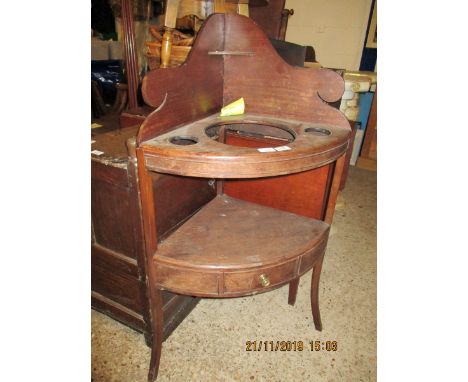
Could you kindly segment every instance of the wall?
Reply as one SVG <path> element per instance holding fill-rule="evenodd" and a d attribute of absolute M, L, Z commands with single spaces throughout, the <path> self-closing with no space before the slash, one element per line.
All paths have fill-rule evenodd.
<path fill-rule="evenodd" d="M 314 47 L 317 61 L 326 67 L 343 68 L 350 70 L 358 70 L 362 53 L 371 4 L 371 0 L 286 0 L 286 8 L 294 10 L 294 15 L 289 18 L 286 40 L 292 42 L 303 45 L 309 45 Z"/>

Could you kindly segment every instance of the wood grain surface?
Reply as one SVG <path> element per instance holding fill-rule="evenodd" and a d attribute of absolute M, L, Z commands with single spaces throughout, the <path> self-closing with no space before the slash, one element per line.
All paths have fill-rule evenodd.
<path fill-rule="evenodd" d="M 314 253 L 323 254 L 329 230 L 329 225 L 318 220 L 312 219 L 224 196 L 218 196 L 209 203 L 167 239 L 160 243 L 153 259 L 156 269 L 156 281 L 159 286 L 181 293 L 202 296 L 240 295 L 251 294 L 257 290 L 269 290 L 260 286 L 258 279 L 261 274 L 266 273 L 272 278 L 270 287 L 279 286 L 298 276 L 297 272 L 302 255 Z M 313 265 L 313 261 L 307 260 L 305 264 Z M 303 273 L 311 267 L 302 268 Z"/>
<path fill-rule="evenodd" d="M 348 146 L 349 128 L 322 123 L 304 122 L 297 120 L 288 120 L 281 117 L 275 117 L 250 114 L 244 114 L 243 116 L 221 117 L 214 115 L 186 125 L 144 142 L 141 147 L 145 150 L 145 163 L 149 170 L 166 173 L 189 176 L 212 178 L 254 178 L 295 173 L 326 165 L 345 153 Z M 287 147 L 284 151 L 261 152 L 255 148 L 247 147 L 241 147 L 222 143 L 212 139 L 206 134 L 205 130 L 215 124 L 244 124 L 277 126 L 290 132 L 295 137 L 293 142 L 285 142 Z M 173 143 L 176 138 L 192 140 L 194 144 L 180 145 Z M 328 134 L 315 134 L 309 129 L 328 132 Z"/>
<path fill-rule="evenodd" d="M 338 100 L 344 91 L 344 83 L 341 77 L 334 72 L 326 69 L 293 67 L 286 63 L 278 54 L 272 46 L 264 32 L 249 18 L 233 14 L 215 14 L 210 16 L 204 24 L 185 63 L 179 67 L 155 70 L 148 73 L 143 81 L 142 90 L 145 102 L 156 109 L 143 124 L 137 139 L 138 144 L 155 136 L 219 111 L 221 107 L 241 97 L 245 99 L 247 112 L 257 114 L 293 119 L 337 126 L 349 130 L 349 124 L 343 114 L 337 110 L 329 107 L 326 103 Z"/>

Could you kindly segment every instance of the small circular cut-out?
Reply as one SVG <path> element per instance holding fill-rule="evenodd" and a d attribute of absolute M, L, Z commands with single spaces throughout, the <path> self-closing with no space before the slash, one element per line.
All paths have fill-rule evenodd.
<path fill-rule="evenodd" d="M 304 132 L 311 135 L 322 136 L 327 136 L 331 134 L 331 131 L 327 129 L 315 127 L 305 128 Z"/>
<path fill-rule="evenodd" d="M 187 145 L 192 145 L 198 143 L 198 139 L 196 137 L 188 136 L 174 136 L 176 137 L 171 137 L 169 141 L 173 144 L 176 145 L 186 146 Z"/>

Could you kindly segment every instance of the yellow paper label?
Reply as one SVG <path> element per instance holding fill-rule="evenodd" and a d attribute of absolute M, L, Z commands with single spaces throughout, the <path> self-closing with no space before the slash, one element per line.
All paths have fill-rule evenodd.
<path fill-rule="evenodd" d="M 220 116 L 229 116 L 240 115 L 244 114 L 245 109 L 245 105 L 243 97 L 225 106 L 221 109 L 221 113 Z"/>

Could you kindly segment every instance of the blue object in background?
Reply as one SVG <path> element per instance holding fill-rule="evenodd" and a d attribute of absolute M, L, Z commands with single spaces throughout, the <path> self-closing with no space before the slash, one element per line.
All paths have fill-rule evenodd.
<path fill-rule="evenodd" d="M 113 103 L 116 97 L 116 84 L 119 83 L 124 82 L 123 70 L 123 64 L 122 60 L 91 60 L 91 79 L 98 82 L 100 85 L 102 90 L 102 94 L 105 102 L 111 104 Z"/>
<path fill-rule="evenodd" d="M 372 101 L 374 96 L 374 92 L 368 92 L 364 93 L 360 93 L 359 108 L 360 108 L 357 120 L 361 125 L 360 130 L 361 128 L 364 132 L 366 128 L 372 104 Z"/>

